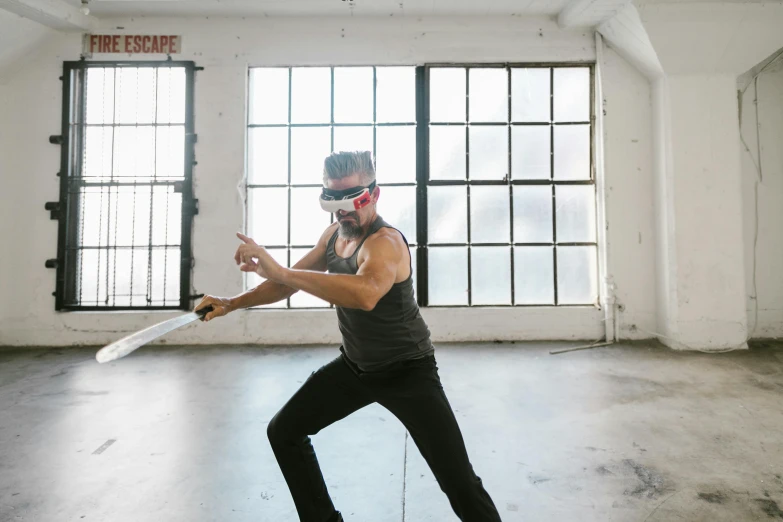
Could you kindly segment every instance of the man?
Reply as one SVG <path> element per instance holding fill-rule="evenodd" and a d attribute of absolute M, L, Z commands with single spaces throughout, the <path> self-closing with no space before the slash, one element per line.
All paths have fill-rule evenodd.
<path fill-rule="evenodd" d="M 335 304 L 343 340 L 340 356 L 313 373 L 268 424 L 269 439 L 302 522 L 336 522 L 344 520 L 331 501 L 309 436 L 369 404 L 377 402 L 389 410 L 403 423 L 430 467 L 458 517 L 465 522 L 498 522 L 501 517 L 470 463 L 457 421 L 441 386 L 429 332 L 414 298 L 409 247 L 404 236 L 377 215 L 376 207 L 380 192 L 375 182 L 375 170 L 370 152 L 341 152 L 330 155 L 324 163 L 324 185 L 320 201 L 323 209 L 335 213 L 336 221 L 326 229 L 315 247 L 291 269 L 280 266 L 261 246 L 242 234 L 237 235 L 243 242 L 234 256 L 242 271 L 254 271 L 266 280 L 261 286 L 232 298 L 205 297 L 196 309 L 211 305 L 215 309 L 204 317 L 206 322 L 235 310 L 280 301 L 301 290 Z"/>

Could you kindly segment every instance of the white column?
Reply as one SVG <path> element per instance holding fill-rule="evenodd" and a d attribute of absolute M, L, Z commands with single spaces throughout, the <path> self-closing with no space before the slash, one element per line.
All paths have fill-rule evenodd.
<path fill-rule="evenodd" d="M 659 292 L 659 325 L 664 342 L 676 348 L 720 349 L 745 346 L 748 326 L 744 304 L 746 296 L 739 131 L 737 113 L 736 76 L 728 74 L 708 75 L 672 75 L 656 83 L 654 89 L 656 169 L 658 175 L 656 196 L 659 224 L 658 288 Z"/>

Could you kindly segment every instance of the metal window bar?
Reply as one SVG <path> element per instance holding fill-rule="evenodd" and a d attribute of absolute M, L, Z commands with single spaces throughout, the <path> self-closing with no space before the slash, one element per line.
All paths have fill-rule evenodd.
<path fill-rule="evenodd" d="M 168 61 L 109 62 L 63 62 L 63 101 L 61 143 L 60 198 L 55 310 L 129 310 L 190 309 L 192 253 L 191 242 L 192 219 L 198 209 L 192 190 L 192 173 L 195 141 L 193 109 L 194 72 L 198 69 L 193 62 Z M 184 122 L 158 122 L 158 110 L 161 69 L 182 70 L 184 74 L 184 92 L 180 93 L 184 108 Z M 120 145 L 117 133 L 124 132 L 123 138 L 134 137 L 136 147 L 131 155 L 135 157 L 149 145 L 139 143 L 140 129 L 151 131 L 151 172 L 117 173 L 113 168 L 123 159 L 114 157 Z M 182 172 L 165 172 L 166 179 L 160 179 L 158 167 L 160 129 L 172 129 L 180 127 L 184 138 Z M 118 121 L 123 72 L 136 70 L 135 96 L 139 97 L 143 89 L 152 89 L 152 103 L 135 103 L 135 122 Z M 173 196 L 178 200 L 180 228 L 178 242 L 169 242 L 169 211 Z M 89 132 L 100 132 L 102 154 L 109 148 L 109 168 L 107 172 L 103 161 L 95 172 L 96 152 L 89 138 Z M 98 123 L 87 120 L 88 105 L 95 102 L 93 96 L 103 96 L 102 121 Z M 167 258 L 172 253 L 177 253 L 179 266 L 179 281 L 170 282 Z M 103 74 L 103 89 L 96 93 L 88 91 L 88 80 L 92 71 Z M 130 244 L 120 239 L 119 223 L 130 216 Z M 144 213 L 145 207 L 148 212 L 147 230 L 137 229 L 137 212 Z M 155 197 L 165 195 L 163 217 L 154 210 Z M 151 111 L 152 121 L 138 121 L 139 111 Z M 126 251 L 130 252 L 128 259 L 130 268 L 117 266 Z M 119 209 L 124 199 L 131 199 L 129 215 Z M 151 70 L 150 81 L 142 83 L 138 75 Z M 164 242 L 155 241 L 156 231 L 163 229 Z M 108 119 L 107 95 L 111 96 L 111 117 Z M 154 280 L 156 271 L 162 273 L 162 282 Z M 105 137 L 110 131 L 112 140 L 107 145 Z M 94 252 L 89 262 L 84 258 L 88 252 Z M 124 278 L 124 283 L 118 287 L 118 275 Z M 149 197 L 149 205 L 139 198 Z M 94 215 L 86 215 L 89 205 Z M 169 98 L 172 93 L 169 74 Z M 113 87 L 107 87 L 107 81 L 113 81 Z M 133 269 L 144 265 L 136 274 Z M 162 259 L 155 255 L 162 252 Z"/>
<path fill-rule="evenodd" d="M 510 270 L 511 305 L 485 305 L 490 306 L 540 306 L 545 305 L 518 305 L 515 286 L 514 247 L 523 246 L 552 246 L 554 306 L 583 306 L 559 303 L 557 253 L 558 247 L 581 246 L 597 247 L 597 242 L 557 242 L 556 187 L 574 185 L 595 185 L 593 149 L 594 145 L 594 65 L 589 63 L 493 64 L 427 64 L 421 78 L 424 84 L 417 91 L 425 96 L 426 100 L 418 106 L 417 120 L 420 130 L 417 136 L 419 156 L 419 191 L 417 195 L 419 208 L 420 255 L 419 260 L 419 286 L 426 282 L 427 264 L 427 254 L 430 247 L 464 247 L 467 251 L 468 306 L 478 306 L 473 304 L 472 246 L 508 246 L 510 250 Z M 466 186 L 467 228 L 467 243 L 433 243 L 426 240 L 427 224 L 426 201 L 429 186 Z M 515 242 L 513 220 L 513 186 L 552 186 L 552 242 L 542 243 Z M 510 243 L 473 242 L 471 235 L 471 186 L 494 186 L 509 186 L 509 215 Z M 515 126 L 550 126 L 550 180 L 512 179 L 511 172 L 512 159 L 511 130 Z M 471 126 L 506 126 L 508 131 L 508 174 L 505 180 L 472 180 L 470 176 L 470 130 Z M 470 122 L 470 71 L 477 68 L 503 68 L 507 71 L 508 115 L 506 122 Z M 549 68 L 549 122 L 530 122 L 512 121 L 512 94 L 511 71 L 515 68 Z M 429 180 L 429 129 L 437 126 L 465 126 L 466 137 L 465 180 Z M 583 180 L 555 180 L 554 132 L 555 126 L 590 125 L 590 178 Z M 465 122 L 429 122 L 429 99 L 430 71 L 437 68 L 465 68 Z M 555 121 L 554 108 L 554 70 L 563 67 L 584 67 L 589 69 L 589 121 Z M 419 289 L 420 305 L 429 306 L 429 288 Z M 461 305 L 436 305 L 444 308 L 465 306 Z"/>
<path fill-rule="evenodd" d="M 333 65 L 330 69 L 330 115 L 328 123 L 312 123 L 292 122 L 293 102 L 293 70 L 307 67 L 284 67 L 288 72 L 288 102 L 286 123 L 251 123 L 249 113 L 247 125 L 248 130 L 256 128 L 286 128 L 288 136 L 288 167 L 286 183 L 245 183 L 245 190 L 275 188 L 287 188 L 288 204 L 286 238 L 286 244 L 264 245 L 268 249 L 286 250 L 286 259 L 289 266 L 293 263 L 291 255 L 293 249 L 312 248 L 316 245 L 307 245 L 293 244 L 291 232 L 292 222 L 292 192 L 294 188 L 319 188 L 323 185 L 319 183 L 303 183 L 293 182 L 291 161 L 292 155 L 292 129 L 303 128 L 330 128 L 330 149 L 334 150 L 335 128 L 371 128 L 373 151 L 377 150 L 377 127 L 414 127 L 419 131 L 418 122 L 377 122 L 377 66 L 372 66 L 373 91 L 372 96 L 372 122 L 352 123 L 335 122 L 335 69 Z M 421 214 L 418 208 L 420 198 L 417 193 L 416 199 L 417 217 L 417 238 L 409 244 L 416 254 L 417 272 L 416 276 L 419 298 L 422 285 L 420 278 L 421 270 L 420 256 L 422 251 L 418 220 Z M 382 187 L 418 187 L 418 170 L 415 182 L 406 182 L 378 183 Z M 287 298 L 285 306 L 269 307 L 273 309 L 307 309 L 311 308 L 320 309 L 325 307 L 317 307 L 291 306 L 291 298 Z M 246 215 L 250 215 L 253 211 L 246 200 Z M 423 67 L 416 67 L 416 75 L 423 71 Z M 252 67 L 248 75 L 248 82 L 252 73 Z M 246 277 L 244 285 L 248 288 L 248 281 Z M 371 67 L 369 66 L 344 66 L 347 67 Z M 417 156 L 417 170 L 420 163 Z M 329 221 L 334 222 L 333 214 Z M 417 93 L 417 104 L 420 99 Z M 418 148 L 418 137 L 416 141 Z"/>

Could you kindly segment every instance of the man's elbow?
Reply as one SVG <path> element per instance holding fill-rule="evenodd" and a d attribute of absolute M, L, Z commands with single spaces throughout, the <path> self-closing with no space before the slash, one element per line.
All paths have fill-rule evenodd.
<path fill-rule="evenodd" d="M 368 312 L 373 311 L 380 299 L 376 296 L 372 295 L 367 295 L 360 298 L 359 307 L 362 311 Z"/>

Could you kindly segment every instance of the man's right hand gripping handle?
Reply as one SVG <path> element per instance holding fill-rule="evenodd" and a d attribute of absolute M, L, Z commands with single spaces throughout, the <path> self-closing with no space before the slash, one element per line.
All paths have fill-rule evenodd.
<path fill-rule="evenodd" d="M 204 316 L 204 321 L 207 322 L 212 319 L 226 315 L 231 311 L 233 311 L 231 304 L 231 299 L 229 298 L 218 297 L 207 295 L 201 301 L 195 308 L 195 312 L 207 306 L 212 306 L 213 310 Z"/>

